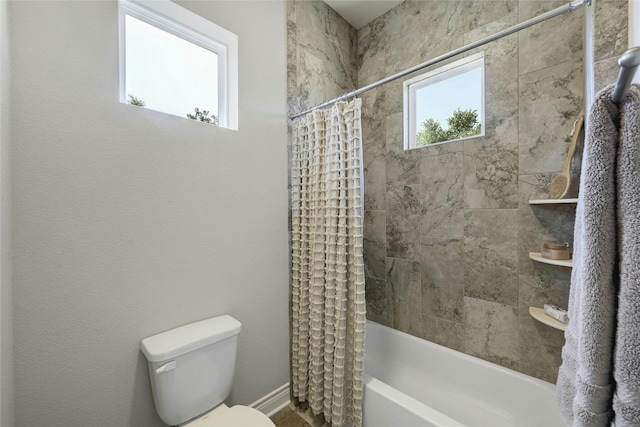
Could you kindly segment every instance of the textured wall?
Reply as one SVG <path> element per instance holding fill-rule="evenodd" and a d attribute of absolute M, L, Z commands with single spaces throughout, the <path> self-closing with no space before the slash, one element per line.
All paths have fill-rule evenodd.
<path fill-rule="evenodd" d="M 227 313 L 242 321 L 236 379 L 229 403 L 250 404 L 288 381 L 287 346 L 287 299 L 286 86 L 285 7 L 282 1 L 188 2 L 179 3 L 239 35 L 240 122 L 236 132 L 119 103 L 118 98 L 118 22 L 116 1 L 11 2 L 10 7 L 13 98 L 15 277 L 14 297 L 16 427 L 26 426 L 124 426 L 139 427 L 164 426 L 154 411 L 145 358 L 138 349 L 141 338 L 197 320 Z"/>
<path fill-rule="evenodd" d="M 13 335 L 12 282 L 12 231 L 11 150 L 11 105 L 10 86 L 11 82 L 9 46 L 9 26 L 8 1 L 2 0 L 0 4 L 0 326 L 0 425 L 6 427 L 14 426 L 13 403 Z"/>

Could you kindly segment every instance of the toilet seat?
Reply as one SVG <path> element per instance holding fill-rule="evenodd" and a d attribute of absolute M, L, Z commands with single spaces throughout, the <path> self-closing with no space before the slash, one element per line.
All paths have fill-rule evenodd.
<path fill-rule="evenodd" d="M 217 407 L 212 411 L 188 423 L 183 425 L 183 427 L 275 427 L 275 424 L 263 413 L 253 408 L 245 406 L 237 405 L 230 408 L 223 404 Z"/>

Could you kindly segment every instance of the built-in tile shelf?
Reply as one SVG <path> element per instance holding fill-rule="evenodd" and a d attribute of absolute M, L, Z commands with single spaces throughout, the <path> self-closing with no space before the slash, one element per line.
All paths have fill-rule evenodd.
<path fill-rule="evenodd" d="M 532 317 L 536 320 L 542 323 L 551 327 L 562 331 L 566 330 L 567 325 L 545 314 L 543 308 L 533 307 L 529 307 L 529 312 Z"/>
<path fill-rule="evenodd" d="M 571 268 L 573 265 L 572 259 L 566 260 L 558 260 L 550 259 L 542 257 L 542 254 L 538 252 L 529 252 L 529 258 L 535 261 L 548 264 L 559 266 L 567 267 Z"/>
<path fill-rule="evenodd" d="M 532 205 L 555 204 L 574 204 L 578 202 L 578 198 L 567 198 L 565 199 L 533 199 L 529 200 L 529 204 Z"/>

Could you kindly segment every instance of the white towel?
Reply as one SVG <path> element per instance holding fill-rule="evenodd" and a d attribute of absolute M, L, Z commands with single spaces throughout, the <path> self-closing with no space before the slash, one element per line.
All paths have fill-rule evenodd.
<path fill-rule="evenodd" d="M 574 257 L 569 304 L 569 323 L 566 333 L 557 385 L 559 406 L 567 424 L 574 426 L 609 426 L 615 417 L 616 426 L 640 425 L 640 381 L 640 353 L 638 349 L 640 334 L 640 297 L 638 293 L 640 236 L 638 194 L 640 187 L 639 171 L 640 149 L 638 113 L 640 90 L 635 84 L 630 90 L 627 100 L 619 106 L 611 102 L 612 85 L 598 93 L 589 118 L 584 150 L 579 199 L 577 208 L 574 241 Z M 623 298 L 618 304 L 618 294 Z"/>

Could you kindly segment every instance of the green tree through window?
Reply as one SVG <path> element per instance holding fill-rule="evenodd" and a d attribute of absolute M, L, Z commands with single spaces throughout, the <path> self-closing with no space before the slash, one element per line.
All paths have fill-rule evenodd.
<path fill-rule="evenodd" d="M 212 114 L 207 110 L 200 110 L 197 106 L 194 110 L 194 114 L 187 113 L 186 117 L 193 120 L 198 120 L 202 122 L 217 125 L 219 124 L 218 116 Z M 145 102 L 141 99 L 129 93 L 127 103 L 135 106 L 144 107 L 146 106 Z"/>
<path fill-rule="evenodd" d="M 215 114 L 208 115 L 210 114 L 208 110 L 200 110 L 196 106 L 195 110 L 195 114 L 186 113 L 186 116 L 190 119 L 194 120 L 198 120 L 202 122 L 211 124 L 218 125 L 218 118 Z"/>
<path fill-rule="evenodd" d="M 422 129 L 416 133 L 416 146 L 422 146 L 432 144 L 439 142 L 454 140 L 481 134 L 481 125 L 478 119 L 478 115 L 477 110 L 468 109 L 462 110 L 458 108 L 453 113 L 451 117 L 447 118 L 448 129 L 443 129 L 439 122 L 432 118 L 427 118 L 422 124 Z"/>
<path fill-rule="evenodd" d="M 145 102 L 141 99 L 131 94 L 128 94 L 128 99 L 127 103 L 135 106 L 144 107 L 146 106 Z"/>

